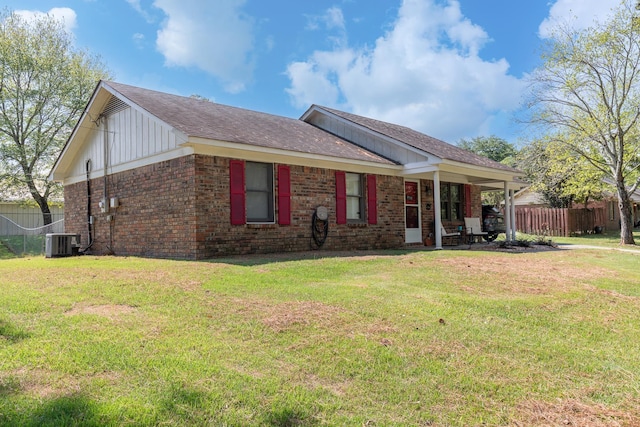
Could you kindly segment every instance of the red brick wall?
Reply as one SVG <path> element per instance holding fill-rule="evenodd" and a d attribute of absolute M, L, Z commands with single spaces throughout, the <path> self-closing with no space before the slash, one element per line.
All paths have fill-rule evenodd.
<path fill-rule="evenodd" d="M 104 197 L 104 178 L 91 180 L 93 227 L 94 242 L 90 253 L 185 259 L 204 259 L 219 256 L 308 250 L 317 248 L 312 238 L 311 225 L 313 213 L 318 206 L 326 206 L 329 211 L 329 235 L 321 250 L 362 250 L 403 247 L 405 238 L 404 223 L 404 180 L 400 177 L 377 175 L 378 223 L 374 225 L 363 223 L 337 225 L 335 214 L 335 171 L 311 167 L 291 166 L 291 224 L 284 226 L 276 224 L 258 224 L 230 225 L 229 159 L 225 158 L 199 155 L 185 157 L 107 176 L 108 197 L 118 197 L 120 206 L 102 214 L 97 203 Z M 88 244 L 87 217 L 87 183 L 83 182 L 65 187 L 65 227 L 67 232 L 81 233 L 83 248 Z M 434 231 L 433 181 L 420 180 L 423 240 Z M 472 185 L 471 190 L 473 216 L 481 217 L 480 188 Z M 274 181 L 277 189 L 277 176 Z"/>
<path fill-rule="evenodd" d="M 350 250 L 400 247 L 404 241 L 404 222 L 402 209 L 396 209 L 403 199 L 403 179 L 377 175 L 378 201 L 378 225 L 354 224 L 337 225 L 335 214 L 335 170 L 296 166 L 291 166 L 291 224 L 283 226 L 276 224 L 257 224 L 231 225 L 229 217 L 229 158 L 199 156 L 196 161 L 198 189 L 197 193 L 198 207 L 197 245 L 199 258 L 208 258 L 222 255 L 237 254 L 302 251 L 316 248 L 311 232 L 312 216 L 317 206 L 326 206 L 329 211 L 329 235 L 321 250 Z"/>
<path fill-rule="evenodd" d="M 471 199 L 472 217 L 476 217 L 482 219 L 482 206 L 481 191 L 481 187 L 474 185 L 470 185 L 471 191 Z"/>
<path fill-rule="evenodd" d="M 259 224 L 230 225 L 229 159 L 199 155 L 185 157 L 111 175 L 107 177 L 108 197 L 119 197 L 120 207 L 106 214 L 101 213 L 98 204 L 104 193 L 104 179 L 100 178 L 92 180 L 92 213 L 94 217 L 94 243 L 90 251 L 99 254 L 133 255 L 164 258 L 204 259 L 218 256 L 257 253 L 300 251 L 315 248 L 311 232 L 312 215 L 317 206 L 326 206 L 329 211 L 329 235 L 321 250 L 351 250 L 401 247 L 404 243 L 404 180 L 398 177 L 377 176 L 378 224 L 336 224 L 335 209 L 335 171 L 311 167 L 291 166 L 291 225 Z M 87 205 L 86 182 L 65 186 L 65 227 L 67 232 L 81 232 L 83 247 L 87 244 Z"/>
<path fill-rule="evenodd" d="M 93 217 L 94 242 L 90 253 L 102 254 L 131 255 L 165 258 L 181 258 L 196 259 L 195 231 L 196 222 L 195 211 L 195 198 L 194 157 L 189 156 L 158 163 L 122 173 L 112 174 L 107 177 L 108 197 L 118 197 L 120 205 L 117 209 L 112 209 L 107 213 L 101 213 L 98 203 L 104 196 L 104 179 L 100 178 L 91 180 L 91 209 Z M 88 243 L 87 219 L 87 183 L 79 183 L 65 187 L 65 228 L 67 232 L 81 232 L 83 247 Z"/>

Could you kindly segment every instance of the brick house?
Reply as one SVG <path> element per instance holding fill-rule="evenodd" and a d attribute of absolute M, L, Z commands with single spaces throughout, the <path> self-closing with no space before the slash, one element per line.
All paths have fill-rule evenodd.
<path fill-rule="evenodd" d="M 408 128 L 314 105 L 299 120 L 226 106 L 195 98 L 182 97 L 102 80 L 97 86 L 83 114 L 52 170 L 51 178 L 64 184 L 66 232 L 81 233 L 84 250 L 90 253 L 188 259 L 204 259 L 219 256 L 318 249 L 339 250 L 398 248 L 408 244 L 422 244 L 429 235 L 438 249 L 442 244 L 440 224 L 449 231 L 462 225 L 464 216 L 481 217 L 480 191 L 489 188 L 506 189 L 510 194 L 519 187 L 517 171 Z"/>

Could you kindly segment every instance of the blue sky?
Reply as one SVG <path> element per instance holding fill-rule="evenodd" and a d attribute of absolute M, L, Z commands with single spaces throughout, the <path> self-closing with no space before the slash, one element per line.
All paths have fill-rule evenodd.
<path fill-rule="evenodd" d="M 197 94 L 216 102 L 296 118 L 314 103 L 404 125 L 454 144 L 462 138 L 495 135 L 517 144 L 526 138 L 525 131 L 512 121 L 514 112 L 520 108 L 527 75 L 538 65 L 539 47 L 555 22 L 567 22 L 576 27 L 586 27 L 596 19 L 604 20 L 618 0 L 332 0 L 34 0 L 8 0 L 4 6 L 27 17 L 46 12 L 62 19 L 75 37 L 75 45 L 101 57 L 118 82 L 187 96 Z"/>

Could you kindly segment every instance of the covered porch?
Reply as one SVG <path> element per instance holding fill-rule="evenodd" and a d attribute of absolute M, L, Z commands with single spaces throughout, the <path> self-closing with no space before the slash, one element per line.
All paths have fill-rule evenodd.
<path fill-rule="evenodd" d="M 481 193 L 485 191 L 503 192 L 505 207 L 504 219 L 506 230 L 505 234 L 508 242 L 516 239 L 516 222 L 514 194 L 525 185 L 519 179 L 521 172 L 505 166 L 504 170 L 438 159 L 437 161 L 429 161 L 404 165 L 402 175 L 405 180 L 405 214 L 406 240 L 407 244 L 431 241 L 436 249 L 443 249 L 443 243 L 459 233 L 459 244 L 468 244 L 471 240 L 466 238 L 465 218 L 476 218 L 482 223 L 482 208 Z"/>

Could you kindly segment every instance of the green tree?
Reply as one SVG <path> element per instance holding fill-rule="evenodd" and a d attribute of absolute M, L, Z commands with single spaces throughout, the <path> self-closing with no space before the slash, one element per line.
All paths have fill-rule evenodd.
<path fill-rule="evenodd" d="M 540 193 L 550 206 L 556 208 L 570 207 L 574 202 L 584 204 L 586 209 L 590 200 L 600 200 L 606 187 L 603 172 L 595 168 L 582 157 L 573 152 L 565 145 L 553 140 L 542 140 L 534 141 L 520 151 L 517 157 L 517 167 L 525 173 L 525 178 L 530 184 L 531 190 Z"/>
<path fill-rule="evenodd" d="M 488 137 L 475 137 L 469 140 L 465 139 L 461 139 L 457 145 L 461 148 L 468 150 L 498 162 L 509 161 L 513 159 L 517 153 L 517 151 L 514 145 L 499 137 L 493 135 Z"/>
<path fill-rule="evenodd" d="M 465 139 L 461 139 L 457 144 L 459 147 L 512 167 L 516 166 L 516 156 L 518 152 L 514 145 L 503 139 L 493 135 L 488 137 L 475 137 L 469 140 Z M 504 192 L 500 191 L 486 191 L 481 194 L 482 204 L 498 206 L 504 199 Z"/>
<path fill-rule="evenodd" d="M 84 108 L 98 80 L 110 77 L 101 61 L 85 52 L 74 48 L 72 36 L 64 30 L 62 23 L 47 15 L 28 21 L 15 13 L 5 10 L 0 15 L 0 186 L 28 191 L 41 210 L 45 225 L 51 222 L 49 199 L 60 187 L 46 179 L 51 168 Z"/>
<path fill-rule="evenodd" d="M 640 140 L 638 132 L 640 112 L 640 28 L 635 24 L 635 1 L 623 0 L 610 21 L 582 30 L 575 30 L 565 27 L 558 27 L 544 49 L 543 66 L 532 75 L 533 89 L 528 107 L 532 110 L 532 122 L 542 125 L 548 138 L 562 145 L 608 177 L 615 185 L 621 221 L 621 244 L 634 244 L 633 231 L 632 206 L 629 195 L 640 185 L 638 170 L 640 163 Z"/>

